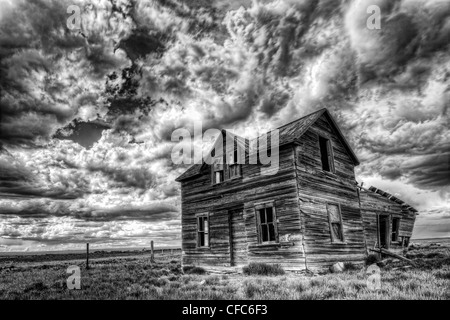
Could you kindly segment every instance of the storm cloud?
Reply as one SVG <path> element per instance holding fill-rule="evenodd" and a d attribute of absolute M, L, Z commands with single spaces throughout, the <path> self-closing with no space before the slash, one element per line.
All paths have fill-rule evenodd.
<path fill-rule="evenodd" d="M 323 107 L 330 110 L 361 161 L 356 173 L 360 181 L 373 181 L 406 201 L 410 199 L 421 212 L 447 211 L 450 191 L 450 135 L 449 130 L 450 80 L 450 4 L 443 0 L 370 0 L 336 2 L 331 0 L 276 1 L 185 1 L 181 0 L 117 1 L 0 1 L 0 214 L 0 238 L 35 243 L 81 243 L 83 237 L 110 245 L 132 243 L 131 238 L 154 236 L 169 244 L 179 242 L 179 186 L 174 180 L 185 168 L 171 163 L 171 133 L 180 126 L 192 130 L 194 121 L 201 121 L 203 128 L 231 129 L 238 133 L 256 133 L 276 127 Z M 367 29 L 368 5 L 377 5 L 381 10 L 381 29 Z M 78 5 L 81 13 L 80 30 L 68 29 L 68 5 Z M 61 236 L 45 230 L 61 230 Z M 97 223 L 105 223 L 104 230 Z"/>

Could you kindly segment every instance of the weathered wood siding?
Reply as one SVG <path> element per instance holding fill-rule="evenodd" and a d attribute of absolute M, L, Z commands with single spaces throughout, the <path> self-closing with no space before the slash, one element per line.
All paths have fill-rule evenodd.
<path fill-rule="evenodd" d="M 306 261 L 308 269 L 323 269 L 338 261 L 344 261 L 361 262 L 365 258 L 366 251 L 363 226 L 356 187 L 353 162 L 324 114 L 310 128 L 303 136 L 296 147 L 296 172 L 298 184 L 298 192 L 300 203 L 301 219 L 303 226 L 303 232 Z M 332 243 L 327 210 L 328 204 L 340 204 L 343 227 L 344 243 Z M 327 172 L 322 169 L 319 144 L 319 134 L 328 137 L 332 144 L 334 159 L 335 173 Z"/>
<path fill-rule="evenodd" d="M 377 215 L 388 215 L 390 223 L 388 232 L 390 233 L 392 229 L 392 218 L 396 217 L 400 218 L 399 233 L 399 237 L 411 237 L 415 220 L 415 213 L 404 208 L 399 204 L 373 192 L 361 190 L 360 195 L 361 211 L 364 223 L 364 233 L 368 249 L 369 248 L 375 248 L 378 244 L 378 238 Z M 402 242 L 391 242 L 389 248 L 393 250 L 402 248 Z"/>
<path fill-rule="evenodd" d="M 217 185 L 211 185 L 210 166 L 204 165 L 201 175 L 182 181 L 182 234 L 183 264 L 187 265 L 191 264 L 208 266 L 229 266 L 231 262 L 230 247 L 230 234 L 234 239 L 233 244 L 241 248 L 241 257 L 238 264 L 257 262 L 278 263 L 288 270 L 300 270 L 305 268 L 301 231 L 294 165 L 294 156 L 292 146 L 280 147 L 279 157 L 280 161 L 278 172 L 272 175 L 262 175 L 258 165 L 242 164 L 242 178 L 227 180 Z M 254 204 L 270 201 L 274 201 L 278 221 L 277 225 L 278 229 L 279 243 L 267 245 L 258 243 Z M 197 248 L 196 241 L 196 214 L 208 212 L 210 216 L 210 248 Z M 233 210 L 242 210 L 246 237 L 242 237 L 242 228 L 232 228 L 230 233 L 229 213 Z M 247 249 L 246 261 L 242 261 L 242 247 Z"/>
<path fill-rule="evenodd" d="M 237 210 L 232 210 L 228 212 L 229 218 L 230 232 L 231 258 L 231 262 L 233 266 L 242 266 L 248 264 L 247 250 L 248 252 L 247 243 L 247 237 L 244 218 L 243 215 L 243 209 Z"/>
<path fill-rule="evenodd" d="M 276 174 L 266 175 L 261 174 L 261 165 L 242 164 L 241 177 L 229 179 L 225 171 L 225 181 L 219 184 L 212 185 L 211 166 L 203 165 L 200 174 L 181 180 L 182 232 L 183 265 L 219 266 L 243 265 L 253 262 L 278 263 L 288 270 L 301 270 L 307 268 L 313 270 L 324 269 L 338 261 L 362 262 L 367 254 L 367 249 L 374 246 L 377 239 L 376 213 L 382 213 L 401 218 L 399 229 L 399 237 L 411 235 L 416 214 L 407 210 L 399 204 L 377 194 L 359 194 L 355 179 L 354 168 L 356 159 L 349 153 L 327 114 L 323 113 L 306 131 L 300 139 L 280 147 L 279 154 L 279 166 Z M 257 230 L 256 207 L 269 202 L 273 203 L 276 216 L 278 235 L 274 244 L 259 243 Z M 340 205 L 344 242 L 332 242 L 329 217 L 327 209 L 328 205 Z M 331 142 L 335 172 L 327 172 L 322 169 L 319 141 L 319 136 L 326 136 Z M 209 248 L 197 248 L 197 214 L 209 214 Z"/>

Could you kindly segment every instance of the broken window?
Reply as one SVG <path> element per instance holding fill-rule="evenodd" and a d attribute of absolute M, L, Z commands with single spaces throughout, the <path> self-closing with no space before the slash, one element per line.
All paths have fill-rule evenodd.
<path fill-rule="evenodd" d="M 343 233 L 342 220 L 340 206 L 336 204 L 328 204 L 327 207 L 330 228 L 331 238 L 332 242 L 344 242 L 344 237 Z"/>
<path fill-rule="evenodd" d="M 409 245 L 410 237 L 403 237 L 403 247 L 408 247 Z"/>
<path fill-rule="evenodd" d="M 392 223 L 391 240 L 393 242 L 397 242 L 399 238 L 399 232 L 400 218 L 392 218 Z"/>
<path fill-rule="evenodd" d="M 213 184 L 217 184 L 223 182 L 224 180 L 224 173 L 223 164 L 220 157 L 216 157 L 212 166 L 212 180 Z"/>
<path fill-rule="evenodd" d="M 334 163 L 332 150 L 331 141 L 328 139 L 321 136 L 319 136 L 320 156 L 321 154 L 322 169 L 326 171 L 333 172 L 334 172 Z"/>
<path fill-rule="evenodd" d="M 197 216 L 197 246 L 200 247 L 208 247 L 209 245 L 209 230 L 208 215 Z"/>
<path fill-rule="evenodd" d="M 230 179 L 241 176 L 241 165 L 239 159 L 239 151 L 240 151 L 238 146 L 236 137 L 235 137 L 233 142 L 233 146 L 232 150 L 227 151 L 228 176 Z"/>
<path fill-rule="evenodd" d="M 267 205 L 259 206 L 257 209 L 257 214 L 258 232 L 259 242 L 261 243 L 277 241 L 277 231 L 275 210 L 271 203 Z"/>
<path fill-rule="evenodd" d="M 238 150 L 234 150 L 234 152 L 231 152 L 230 159 L 229 158 L 230 163 L 229 168 L 229 177 L 230 179 L 241 175 L 241 166 L 238 162 Z"/>

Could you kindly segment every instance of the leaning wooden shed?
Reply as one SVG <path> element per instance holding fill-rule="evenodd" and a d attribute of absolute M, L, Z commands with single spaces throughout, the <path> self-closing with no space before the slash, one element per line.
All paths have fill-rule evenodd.
<path fill-rule="evenodd" d="M 367 189 L 360 187 L 360 201 L 361 213 L 363 217 L 366 242 L 368 249 L 383 248 L 395 252 L 400 251 L 409 245 L 410 238 L 411 238 L 415 221 L 417 210 L 393 195 L 375 187 L 372 186 Z"/>
<path fill-rule="evenodd" d="M 379 226 L 374 228 L 373 217 L 380 217 L 381 203 L 387 203 L 393 217 L 404 208 L 391 197 L 386 198 L 373 191 L 364 191 L 356 184 L 354 168 L 360 163 L 351 147 L 327 109 L 323 109 L 278 128 L 279 140 L 278 148 L 269 145 L 270 153 L 278 155 L 279 161 L 276 170 L 258 160 L 256 163 L 249 161 L 254 153 L 249 147 L 254 143 L 223 130 L 216 143 L 222 142 L 223 150 L 210 155 L 212 162 L 207 161 L 192 166 L 177 179 L 181 184 L 182 233 L 183 265 L 199 265 L 205 267 L 219 267 L 242 266 L 251 262 L 280 263 L 286 270 L 323 269 L 338 261 L 362 263 L 374 239 L 378 239 Z M 414 220 L 409 219 L 409 208 L 402 215 L 398 236 L 405 237 L 411 233 Z M 226 139 L 230 140 L 230 134 L 234 142 L 231 149 L 226 147 Z M 235 160 L 241 156 L 245 159 L 242 163 Z M 396 219 L 391 218 L 389 223 L 395 223 Z"/>

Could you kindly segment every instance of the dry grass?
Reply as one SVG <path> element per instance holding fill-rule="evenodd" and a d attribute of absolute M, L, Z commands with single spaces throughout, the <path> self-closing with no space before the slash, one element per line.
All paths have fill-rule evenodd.
<path fill-rule="evenodd" d="M 408 256 L 416 262 L 416 266 L 408 269 L 398 269 L 407 265 L 403 262 L 393 262 L 381 269 L 381 290 L 373 291 L 367 287 L 367 279 L 366 268 L 348 268 L 344 273 L 315 276 L 290 273 L 276 276 L 245 275 L 241 274 L 237 275 L 185 274 L 178 260 L 170 260 L 151 264 L 147 257 L 116 258 L 100 261 L 91 260 L 91 269 L 85 271 L 81 262 L 81 290 L 68 290 L 66 284 L 66 268 L 74 262 L 62 261 L 51 264 L 47 262 L 33 266 L 23 263 L 12 266 L 8 264 L 0 264 L 0 299 L 205 299 L 209 300 L 216 299 L 390 299 L 450 299 L 450 251 L 445 248 L 420 248 L 409 251 Z"/>

